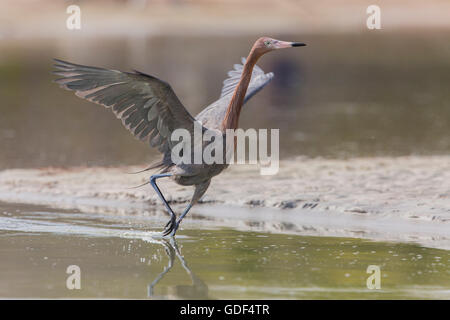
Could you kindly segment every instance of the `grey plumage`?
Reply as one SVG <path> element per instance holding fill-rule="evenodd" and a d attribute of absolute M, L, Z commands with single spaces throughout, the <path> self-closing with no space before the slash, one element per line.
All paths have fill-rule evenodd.
<path fill-rule="evenodd" d="M 63 77 L 55 80 L 62 88 L 74 91 L 77 96 L 99 104 L 111 109 L 117 118 L 121 119 L 124 126 L 137 138 L 158 149 L 163 155 L 163 159 L 152 164 L 146 169 L 159 169 L 164 172 L 174 165 L 171 159 L 171 151 L 172 143 L 169 136 L 176 128 L 183 128 L 193 133 L 193 125 L 196 120 L 202 123 L 204 129 L 218 129 L 223 120 L 234 90 L 238 84 L 242 73 L 245 58 L 241 58 L 242 64 L 235 64 L 233 70 L 228 71 L 228 78 L 224 80 L 220 98 L 201 111 L 194 119 L 181 103 L 169 84 L 157 78 L 138 71 L 132 73 L 75 64 L 55 59 L 57 70 L 53 73 Z M 244 103 L 268 84 L 273 78 L 273 72 L 265 74 L 261 67 L 255 66 L 252 73 L 252 77 L 245 98 Z"/>
<path fill-rule="evenodd" d="M 234 91 L 238 85 L 242 74 L 245 58 L 241 58 L 242 64 L 235 64 L 234 69 L 228 72 L 228 78 L 224 80 L 220 98 L 208 106 L 194 118 L 184 107 L 172 89 L 169 84 L 153 76 L 137 71 L 133 73 L 75 64 L 55 59 L 56 74 L 62 77 L 55 80 L 61 87 L 75 92 L 77 96 L 111 109 L 114 114 L 135 137 L 158 149 L 163 155 L 162 159 L 146 169 L 159 169 L 160 174 L 153 175 L 150 182 L 170 213 L 171 217 L 163 235 L 174 234 L 181 220 L 189 210 L 203 195 L 209 186 L 212 177 L 219 174 L 228 164 L 176 164 L 172 162 L 171 155 L 173 144 L 170 138 L 172 133 L 175 129 L 184 128 L 193 134 L 195 122 L 201 123 L 203 131 L 208 130 L 220 130 L 220 126 L 224 119 Z M 156 184 L 156 179 L 169 176 L 177 183 L 183 185 L 194 185 L 195 189 L 191 202 L 178 220 L 162 194 Z M 245 97 L 244 104 L 273 79 L 273 73 L 266 73 L 255 64 L 252 75 Z M 193 151 L 194 138 L 191 145 Z"/>
<path fill-rule="evenodd" d="M 246 60 L 243 56 L 241 59 L 242 64 L 235 64 L 233 70 L 228 71 L 228 78 L 224 80 L 220 98 L 201 111 L 195 118 L 199 121 L 206 127 L 212 129 L 220 129 L 220 126 L 224 118 L 233 93 L 240 80 L 242 74 L 243 66 Z M 267 85 L 272 79 L 274 75 L 272 72 L 266 73 L 259 67 L 256 64 L 253 70 L 251 80 L 244 99 L 244 104 L 252 97 Z"/>

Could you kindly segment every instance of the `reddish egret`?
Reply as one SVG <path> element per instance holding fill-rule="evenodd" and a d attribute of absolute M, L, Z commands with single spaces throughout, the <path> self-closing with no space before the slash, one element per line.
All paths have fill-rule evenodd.
<path fill-rule="evenodd" d="M 182 220 L 194 204 L 203 196 L 210 184 L 212 178 L 222 172 L 229 164 L 183 164 L 175 164 L 171 158 L 171 149 L 174 143 L 170 140 L 172 131 L 182 128 L 194 133 L 194 122 L 200 123 L 202 130 L 217 130 L 225 140 L 225 129 L 236 129 L 243 104 L 252 96 L 266 85 L 273 78 L 273 73 L 265 74 L 255 63 L 264 54 L 274 50 L 306 45 L 298 42 L 288 42 L 262 37 L 255 42 L 247 58 L 243 60 L 243 65 L 235 65 L 234 70 L 229 72 L 229 78 L 225 80 L 220 99 L 203 110 L 196 118 L 192 117 L 179 100 L 169 84 L 157 78 L 138 71 L 131 73 L 73 64 L 55 58 L 56 74 L 64 77 L 56 80 L 63 88 L 75 91 L 76 95 L 111 109 L 129 131 L 140 140 L 149 142 L 151 147 L 156 147 L 163 155 L 163 159 L 145 170 L 160 169 L 159 173 L 151 176 L 150 183 L 165 206 L 171 217 L 161 236 L 174 236 Z M 190 202 L 178 219 L 156 184 L 156 180 L 168 176 L 180 185 L 194 185 L 194 192 Z"/>

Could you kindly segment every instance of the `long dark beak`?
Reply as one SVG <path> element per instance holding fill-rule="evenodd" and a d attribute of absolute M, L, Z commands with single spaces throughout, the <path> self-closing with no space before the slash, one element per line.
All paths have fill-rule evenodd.
<path fill-rule="evenodd" d="M 306 44 L 298 42 L 290 42 L 277 40 L 275 43 L 275 49 L 288 48 L 293 47 L 306 46 Z"/>

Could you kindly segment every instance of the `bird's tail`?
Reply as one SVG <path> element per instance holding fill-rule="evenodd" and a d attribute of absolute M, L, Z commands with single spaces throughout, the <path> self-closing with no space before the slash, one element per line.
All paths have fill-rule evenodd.
<path fill-rule="evenodd" d="M 150 183 L 150 181 L 146 182 L 140 185 L 132 187 L 126 188 L 129 189 L 135 189 L 146 185 Z"/>
<path fill-rule="evenodd" d="M 131 172 L 126 174 L 136 174 L 148 171 L 154 169 L 160 169 L 159 172 L 162 173 L 166 172 L 170 165 L 169 165 L 163 161 L 165 160 L 161 160 L 151 164 L 150 166 L 142 170 L 135 172 Z M 146 185 L 150 183 L 150 181 L 149 181 L 134 187 L 127 188 L 130 189 L 135 189 Z"/>
<path fill-rule="evenodd" d="M 152 163 L 149 167 L 148 167 L 142 170 L 135 172 L 130 172 L 126 174 L 136 174 L 148 171 L 153 169 L 160 168 L 164 166 L 165 166 L 163 160 Z"/>

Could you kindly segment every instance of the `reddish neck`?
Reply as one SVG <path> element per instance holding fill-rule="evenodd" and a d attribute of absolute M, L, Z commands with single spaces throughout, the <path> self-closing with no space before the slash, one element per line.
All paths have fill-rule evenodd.
<path fill-rule="evenodd" d="M 227 129 L 237 129 L 240 114 L 243 104 L 246 93 L 251 79 L 253 68 L 261 55 L 256 52 L 255 48 L 254 46 L 248 56 L 244 65 L 240 81 L 236 88 L 234 92 L 226 113 L 225 117 L 222 123 L 222 131 L 225 131 Z"/>

